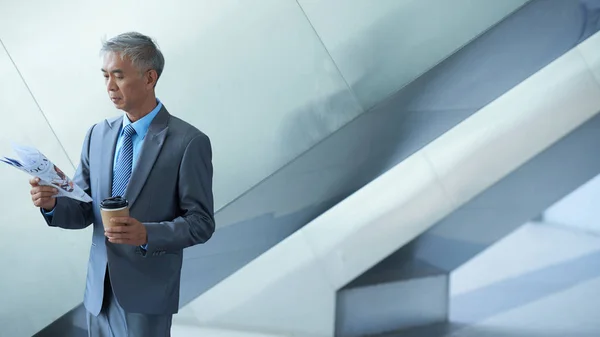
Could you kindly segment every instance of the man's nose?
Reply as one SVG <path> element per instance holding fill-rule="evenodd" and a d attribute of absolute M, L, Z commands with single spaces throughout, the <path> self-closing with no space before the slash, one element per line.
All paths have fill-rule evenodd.
<path fill-rule="evenodd" d="M 107 84 L 107 89 L 109 92 L 118 90 L 117 89 L 117 87 L 114 81 L 115 80 L 113 80 L 109 78 L 107 81 L 106 86 Z"/>

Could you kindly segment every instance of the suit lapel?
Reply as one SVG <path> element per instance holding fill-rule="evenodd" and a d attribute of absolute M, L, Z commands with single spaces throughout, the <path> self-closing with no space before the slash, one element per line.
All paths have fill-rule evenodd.
<path fill-rule="evenodd" d="M 170 116 L 164 105 L 153 120 L 143 141 L 141 149 L 124 196 L 128 199 L 130 207 L 134 204 L 142 189 L 160 152 L 167 134 L 168 127 L 168 123 Z"/>
<path fill-rule="evenodd" d="M 102 166 L 100 172 L 101 175 L 100 180 L 100 193 L 101 201 L 111 196 L 114 157 L 116 145 L 123 117 L 113 119 L 112 121 L 105 121 L 107 125 L 102 136 L 103 141 L 102 144 L 102 148 L 100 164 Z"/>

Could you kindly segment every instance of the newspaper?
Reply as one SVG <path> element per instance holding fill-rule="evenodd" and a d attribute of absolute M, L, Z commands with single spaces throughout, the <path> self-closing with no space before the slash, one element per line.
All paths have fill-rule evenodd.
<path fill-rule="evenodd" d="M 85 202 L 90 202 L 93 200 L 61 170 L 37 149 L 33 147 L 19 145 L 15 143 L 11 143 L 14 152 L 19 156 L 20 160 L 6 157 L 0 158 L 1 161 L 31 175 L 40 179 L 39 185 L 52 186 L 57 187 L 58 191 L 57 197 L 66 197 Z"/>

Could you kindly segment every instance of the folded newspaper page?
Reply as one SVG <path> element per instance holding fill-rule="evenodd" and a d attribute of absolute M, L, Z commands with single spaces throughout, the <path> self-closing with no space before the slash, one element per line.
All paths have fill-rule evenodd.
<path fill-rule="evenodd" d="M 14 152 L 18 155 L 20 160 L 6 157 L 0 158 L 1 161 L 19 169 L 35 177 L 41 178 L 39 184 L 42 185 L 57 187 L 58 191 L 57 197 L 67 197 L 85 202 L 91 202 L 92 200 L 88 195 L 43 154 L 35 148 L 11 143 Z"/>

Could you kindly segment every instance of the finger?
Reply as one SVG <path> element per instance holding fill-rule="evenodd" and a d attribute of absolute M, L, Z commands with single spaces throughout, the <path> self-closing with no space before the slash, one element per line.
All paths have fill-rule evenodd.
<path fill-rule="evenodd" d="M 117 224 L 130 225 L 134 223 L 132 218 L 128 217 L 112 217 L 111 220 L 111 222 Z M 119 227 L 118 225 L 117 227 Z"/>
<path fill-rule="evenodd" d="M 133 242 L 133 241 L 129 239 L 117 238 L 109 238 L 108 241 L 112 243 L 119 244 L 132 244 Z"/>
<path fill-rule="evenodd" d="M 44 203 L 45 203 L 49 202 L 55 198 L 57 197 L 52 195 L 48 196 L 43 196 L 35 195 L 33 196 L 32 197 L 32 201 L 36 202 L 37 201 Z"/>
<path fill-rule="evenodd" d="M 106 232 L 105 235 L 107 238 L 112 239 L 118 239 L 122 240 L 126 239 L 130 239 L 133 237 L 129 234 L 131 233 L 116 233 Z"/>
<path fill-rule="evenodd" d="M 49 197 L 41 198 L 32 197 L 32 199 L 33 203 L 37 206 L 39 204 L 46 204 L 52 200 L 53 199 Z"/>
<path fill-rule="evenodd" d="M 51 191 L 53 192 L 45 191 L 40 191 L 42 192 L 35 193 L 33 196 L 34 199 L 49 199 L 57 194 L 57 192 Z"/>
<path fill-rule="evenodd" d="M 136 242 L 140 241 L 137 235 L 130 233 L 105 233 L 106 238 L 107 237 L 110 242 L 129 243 Z"/>
<path fill-rule="evenodd" d="M 51 199 L 35 199 L 37 200 L 33 200 L 33 204 L 37 207 L 47 207 L 50 200 Z"/>
<path fill-rule="evenodd" d="M 34 177 L 29 180 L 30 185 L 34 187 L 37 186 L 38 186 L 40 179 L 38 177 Z"/>
<path fill-rule="evenodd" d="M 51 198 L 42 198 L 38 199 L 33 199 L 33 204 L 38 207 L 48 207 L 50 202 L 54 199 Z"/>
<path fill-rule="evenodd" d="M 58 189 L 54 187 L 48 186 L 40 186 L 38 187 L 39 191 L 46 192 L 52 192 L 57 193 L 58 191 Z"/>
<path fill-rule="evenodd" d="M 38 186 L 31 189 L 31 194 L 33 195 L 42 192 L 50 192 L 55 194 L 58 193 L 58 189 L 53 187 L 47 186 Z"/>
<path fill-rule="evenodd" d="M 113 227 L 109 227 L 105 229 L 105 232 L 108 233 L 112 234 L 121 233 L 129 233 L 133 232 L 133 229 L 129 226 L 115 226 Z"/>

